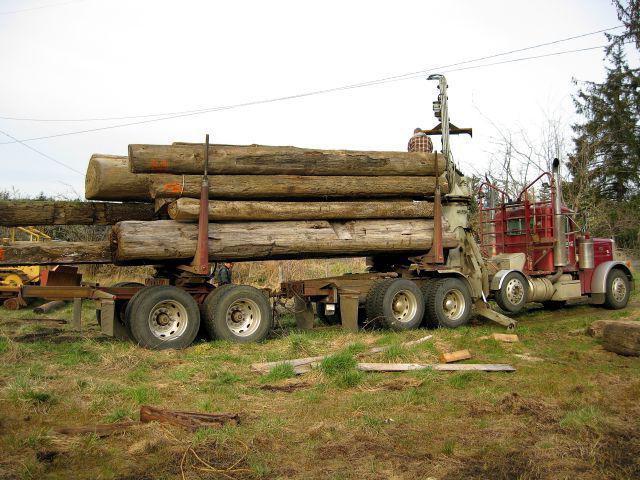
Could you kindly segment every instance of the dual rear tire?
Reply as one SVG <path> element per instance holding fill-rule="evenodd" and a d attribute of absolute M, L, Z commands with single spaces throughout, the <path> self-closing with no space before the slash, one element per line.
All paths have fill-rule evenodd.
<path fill-rule="evenodd" d="M 195 339 L 202 323 L 210 337 L 241 343 L 260 341 L 268 335 L 272 325 L 272 314 L 270 302 L 263 292 L 253 287 L 240 285 L 226 285 L 217 288 L 208 295 L 201 308 L 190 294 L 176 286 L 152 286 L 143 288 L 135 294 L 127 304 L 124 314 L 125 322 L 135 342 L 144 347 L 157 350 L 166 349 L 182 349 L 188 347 Z"/>
<path fill-rule="evenodd" d="M 450 277 L 438 279 L 428 279 L 420 289 L 415 282 L 405 279 L 386 279 L 379 282 L 369 291 L 366 303 L 368 321 L 379 321 L 388 328 L 395 330 L 404 330 L 416 328 L 420 326 L 454 328 L 468 323 L 471 316 L 472 301 L 470 292 L 466 282 L 459 278 Z"/>

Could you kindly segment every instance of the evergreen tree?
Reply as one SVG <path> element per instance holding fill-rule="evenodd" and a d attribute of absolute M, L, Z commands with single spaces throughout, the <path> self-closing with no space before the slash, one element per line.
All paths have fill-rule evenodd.
<path fill-rule="evenodd" d="M 619 0 L 613 0 L 613 3 L 616 8 L 618 18 L 623 24 L 625 28 L 624 34 L 616 35 L 607 35 L 611 43 L 609 47 L 608 52 L 612 50 L 613 48 L 629 42 L 635 43 L 636 48 L 640 51 L 640 0 L 630 0 L 626 3 Z"/>
<path fill-rule="evenodd" d="M 574 99 L 577 112 L 583 116 L 584 122 L 572 126 L 577 135 L 575 139 L 575 153 L 571 159 L 569 167 L 576 182 L 589 184 L 598 197 L 622 202 L 637 196 L 640 185 L 640 85 L 639 70 L 630 68 L 625 59 L 621 44 L 612 48 L 609 54 L 611 65 L 608 69 L 604 83 L 586 82 Z"/>

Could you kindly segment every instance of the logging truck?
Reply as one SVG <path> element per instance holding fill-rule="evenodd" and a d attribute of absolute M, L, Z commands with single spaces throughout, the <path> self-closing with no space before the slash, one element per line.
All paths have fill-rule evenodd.
<path fill-rule="evenodd" d="M 468 323 L 473 315 L 481 316 L 513 329 L 517 320 L 495 310 L 489 302 L 493 299 L 504 313 L 517 314 L 529 303 L 536 302 L 550 308 L 557 308 L 569 301 L 581 300 L 614 309 L 625 308 L 633 287 L 633 279 L 629 264 L 617 258 L 613 239 L 592 238 L 588 232 L 578 228 L 574 213 L 563 203 L 559 161 L 554 159 L 552 171 L 543 173 L 514 198 L 490 182 L 484 181 L 476 192 L 454 163 L 450 151 L 450 135 L 471 134 L 471 129 L 460 129 L 449 121 L 446 78 L 438 74 L 429 78 L 438 81 L 439 94 L 433 108 L 440 125 L 423 132 L 429 135 L 441 135 L 445 174 L 433 177 L 432 223 L 429 250 L 399 253 L 398 247 L 389 253 L 378 251 L 369 258 L 367 272 L 326 278 L 283 282 L 278 292 L 270 292 L 245 285 L 226 285 L 216 288 L 210 283 L 209 176 L 209 144 L 205 142 L 202 180 L 199 186 L 183 181 L 178 193 L 199 188 L 201 200 L 182 215 L 198 215 L 197 246 L 191 264 L 179 259 L 161 262 L 155 277 L 142 284 L 125 283 L 111 287 L 77 286 L 22 286 L 21 296 L 60 299 L 82 298 L 95 300 L 102 331 L 106 334 L 131 338 L 142 346 L 157 349 L 186 347 L 192 343 L 202 325 L 211 336 L 236 342 L 253 342 L 266 338 L 271 328 L 276 303 L 292 301 L 297 326 L 302 329 L 312 329 L 317 318 L 327 323 L 340 323 L 345 330 L 356 330 L 364 324 L 378 324 L 398 331 L 426 326 L 454 328 Z M 478 201 L 478 230 L 473 232 L 470 220 L 471 204 Z M 351 233 L 347 229 L 335 229 L 337 239 L 349 241 Z M 143 258 L 145 243 L 137 243 L 136 258 Z M 394 241 L 400 245 L 403 240 L 400 231 Z M 323 251 L 330 251 L 330 245 L 323 245 Z M 413 185 L 418 193 L 423 187 Z"/>

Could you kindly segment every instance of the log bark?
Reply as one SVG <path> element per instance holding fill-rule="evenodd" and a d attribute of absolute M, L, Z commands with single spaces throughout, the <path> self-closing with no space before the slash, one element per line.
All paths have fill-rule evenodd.
<path fill-rule="evenodd" d="M 100 200 L 135 201 L 150 202 L 149 185 L 149 175 L 138 175 L 130 173 L 128 157 L 94 154 L 90 159 L 85 178 L 85 197 L 90 200 Z M 166 182 L 177 181 L 177 178 L 166 178 Z"/>
<path fill-rule="evenodd" d="M 154 220 L 154 210 L 153 205 L 142 203 L 75 202 L 59 201 L 11 200 L 6 201 L 0 201 L 0 226 L 9 226 L 9 227 L 38 225 L 112 225 L 120 221 L 131 220 Z"/>
<path fill-rule="evenodd" d="M 240 145 L 209 145 L 209 173 L 227 175 L 347 175 L 370 176 L 432 176 L 436 174 L 436 164 L 438 174 L 443 173 L 445 164 L 443 155 L 437 153 L 409 152 L 331 150 L 308 149 L 286 146 Z M 171 145 L 129 145 L 128 152 L 131 172 L 138 173 L 202 174 L 204 165 L 204 145 L 178 143 Z"/>
<path fill-rule="evenodd" d="M 37 265 L 78 264 L 111 263 L 111 255 L 108 242 L 77 242 L 55 241 L 31 242 L 25 241 L 6 244 L 0 244 L 0 266 Z"/>
<path fill-rule="evenodd" d="M 603 346 L 606 350 L 627 356 L 640 356 L 640 322 L 636 321 L 621 321 L 610 323 L 604 326 L 602 338 L 603 342 Z"/>
<path fill-rule="evenodd" d="M 214 175 L 209 177 L 210 185 L 210 198 L 255 199 L 294 198 L 397 197 L 423 197 L 434 194 L 436 177 L 383 176 L 379 177 L 353 176 L 308 176 L 286 175 Z M 184 197 L 199 198 L 202 181 L 200 176 L 194 175 L 177 176 L 167 175 L 149 175 L 151 198 L 173 198 Z M 442 193 L 448 193 L 448 185 L 445 179 L 441 179 Z"/>
<path fill-rule="evenodd" d="M 258 221 L 281 220 L 324 220 L 347 219 L 418 218 L 433 218 L 433 203 L 428 201 L 396 200 L 377 200 L 340 202 L 332 201 L 288 202 L 266 201 L 230 201 L 212 200 L 209 204 L 209 219 L 213 221 Z M 181 198 L 168 205 L 168 213 L 171 219 L 182 222 L 197 222 L 199 213 L 199 199 Z"/>
<path fill-rule="evenodd" d="M 433 234 L 433 221 L 417 220 L 359 220 L 344 222 L 310 221 L 212 223 L 209 229 L 209 253 L 211 261 L 234 260 L 254 260 L 341 257 L 351 257 L 393 252 L 411 254 L 423 252 L 430 248 Z M 120 222 L 113 227 L 110 237 L 114 261 L 118 263 L 147 263 L 155 261 L 186 259 L 192 258 L 195 252 L 197 237 L 197 225 L 164 220 L 149 222 Z M 443 236 L 443 245 L 448 248 L 458 245 L 454 233 L 447 232 Z"/>
<path fill-rule="evenodd" d="M 43 304 L 33 309 L 33 313 L 40 314 L 49 313 L 61 308 L 66 305 L 66 301 L 60 300 L 55 300 Z"/>

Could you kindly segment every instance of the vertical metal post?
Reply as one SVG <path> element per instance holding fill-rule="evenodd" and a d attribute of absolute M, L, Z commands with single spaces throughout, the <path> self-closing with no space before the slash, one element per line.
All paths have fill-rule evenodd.
<path fill-rule="evenodd" d="M 75 298 L 74 300 L 73 307 L 72 328 L 77 331 L 81 331 L 82 311 L 82 298 Z"/>
<path fill-rule="evenodd" d="M 209 237 L 208 206 L 209 208 L 209 183 L 208 174 L 209 152 L 209 134 L 206 134 L 204 150 L 204 166 L 201 190 L 199 209 L 198 236 L 196 251 L 192 265 L 195 274 L 205 275 L 209 273 L 208 243 Z"/>

